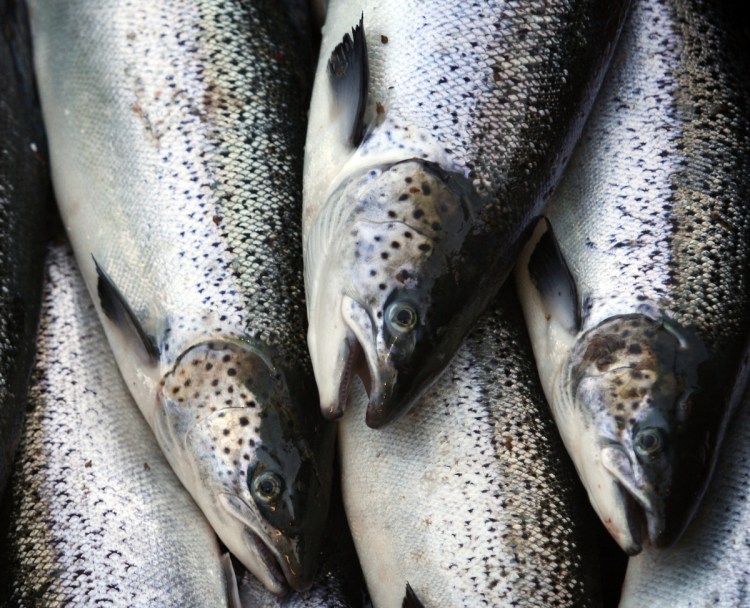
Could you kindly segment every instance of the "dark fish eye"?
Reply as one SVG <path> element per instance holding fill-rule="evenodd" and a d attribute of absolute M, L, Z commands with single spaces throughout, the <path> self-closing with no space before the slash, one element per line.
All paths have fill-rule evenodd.
<path fill-rule="evenodd" d="M 253 492 L 257 498 L 265 502 L 270 502 L 276 499 L 281 495 L 283 488 L 283 481 L 279 475 L 273 472 L 267 471 L 259 475 L 254 479 L 252 488 Z"/>
<path fill-rule="evenodd" d="M 406 333 L 412 330 L 416 326 L 418 319 L 417 311 L 410 305 L 405 303 L 395 302 L 388 306 L 386 313 L 386 319 L 391 329 L 396 333 Z"/>
<path fill-rule="evenodd" d="M 641 457 L 653 457 L 663 449 L 665 443 L 662 431 L 657 428 L 653 427 L 639 430 L 636 434 L 634 440 L 634 447 L 637 455 Z"/>

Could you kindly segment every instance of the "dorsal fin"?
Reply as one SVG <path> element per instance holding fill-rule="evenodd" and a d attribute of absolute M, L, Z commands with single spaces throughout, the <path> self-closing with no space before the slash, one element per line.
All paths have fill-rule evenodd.
<path fill-rule="evenodd" d="M 334 49 L 328 62 L 328 73 L 335 99 L 345 125 L 349 125 L 348 132 L 348 142 L 356 148 L 362 141 L 364 134 L 364 127 L 363 120 L 367 100 L 369 81 L 369 68 L 367 48 L 362 15 L 358 25 L 352 29 L 352 35 L 345 34 L 342 41 Z"/>
<path fill-rule="evenodd" d="M 547 314 L 555 318 L 571 334 L 579 332 L 581 325 L 581 314 L 576 285 L 548 220 L 545 217 L 542 221 L 546 222 L 546 230 L 537 243 L 535 248 L 529 259 L 528 268 L 530 280 L 539 293 Z"/>
<path fill-rule="evenodd" d="M 416 594 L 411 587 L 407 581 L 405 596 L 402 604 L 402 608 L 424 608 L 424 606 L 418 598 Z"/>
<path fill-rule="evenodd" d="M 147 334 L 127 301 L 111 279 L 93 257 L 98 277 L 97 286 L 97 293 L 102 311 L 122 332 L 147 361 L 153 364 L 159 359 L 159 351 L 153 338 Z"/>

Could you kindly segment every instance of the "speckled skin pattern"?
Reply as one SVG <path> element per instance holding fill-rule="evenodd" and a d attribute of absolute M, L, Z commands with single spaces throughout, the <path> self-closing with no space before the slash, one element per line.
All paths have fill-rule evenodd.
<path fill-rule="evenodd" d="M 678 544 L 667 550 L 646 549 L 638 556 L 630 560 L 621 600 L 620 608 L 638 608 L 645 606 L 656 608 L 672 608 L 677 606 L 688 608 L 735 608 L 748 605 L 748 582 L 750 578 L 750 455 L 750 396 L 746 395 L 744 401 L 731 422 L 714 477 L 708 489 L 706 497 L 694 520 Z"/>
<path fill-rule="evenodd" d="M 291 583 L 304 586 L 311 579 L 328 498 L 332 452 L 332 432 L 322 430 L 307 349 L 301 249 L 301 171 L 306 103 L 310 85 L 292 28 L 277 2 L 209 1 L 195 3 L 106 0 L 102 2 L 47 0 L 32 2 L 36 64 L 60 210 L 89 290 L 99 304 L 94 258 L 120 292 L 159 351 L 157 362 L 143 360 L 131 334 L 101 315 L 122 374 L 175 471 L 197 501 L 226 545 L 253 571 L 274 591 L 284 591 L 282 578 L 256 537 L 265 539 Z M 274 524 L 256 503 L 251 478 L 275 458 L 283 470 L 284 506 Z"/>
<path fill-rule="evenodd" d="M 342 590 L 342 580 L 335 574 L 329 571 L 307 592 L 293 593 L 281 598 L 270 594 L 252 575 L 246 574 L 239 581 L 239 594 L 241 605 L 245 608 L 355 608 L 353 604 L 349 602 Z"/>
<path fill-rule="evenodd" d="M 746 379 L 747 361 L 745 354 L 750 316 L 750 213 L 750 92 L 745 41 L 736 36 L 734 25 L 713 3 L 696 0 L 636 2 L 590 119 L 547 214 L 577 287 L 583 325 L 569 356 L 559 353 L 562 372 L 541 372 L 561 385 L 545 388 L 556 416 L 565 417 L 572 411 L 600 434 L 602 444 L 619 445 L 622 470 L 631 469 L 655 513 L 667 522 L 655 539 L 661 546 L 676 540 L 705 487 L 729 411 L 736 405 Z M 659 428 L 659 445 L 648 458 L 633 452 L 639 429 Z M 539 327 L 539 343 L 532 338 L 540 367 L 551 355 L 542 338 L 548 322 L 527 310 L 527 323 Z M 568 448 L 581 453 L 577 466 L 592 455 L 571 432 Z M 567 403 L 560 395 L 565 386 L 573 392 Z"/>
<path fill-rule="evenodd" d="M 13 484 L 12 520 L 8 544 L 12 562 L 10 574 L 12 593 L 9 605 L 18 608 L 103 605 L 148 607 L 225 606 L 227 597 L 215 534 L 170 468 L 122 380 L 70 248 L 66 244 L 49 250 L 41 323 L 27 417 Z"/>
<path fill-rule="evenodd" d="M 42 213 L 50 198 L 50 190 L 41 125 L 41 119 L 33 83 L 29 34 L 26 14 L 15 0 L 3 0 L 0 4 L 0 115 L 0 496 L 6 484 L 22 426 L 26 389 L 32 361 L 34 338 L 37 324 L 42 281 L 43 243 L 43 226 Z"/>
<path fill-rule="evenodd" d="M 353 339 L 334 327 L 340 314 L 364 347 L 373 380 L 368 424 L 379 427 L 403 412 L 447 365 L 468 331 L 509 273 L 532 219 L 539 213 L 578 136 L 612 52 L 628 1 L 563 0 L 551 2 L 495 1 L 477 4 L 371 1 L 329 3 L 308 129 L 304 205 L 305 270 L 312 359 L 324 409 L 337 399 L 327 361 L 346 355 L 325 342 L 338 339 L 340 349 Z M 365 138 L 355 150 L 344 139 L 347 129 L 334 123 L 340 111 L 325 69 L 332 50 L 358 22 L 362 11 L 371 68 Z M 386 330 L 383 301 L 402 297 L 404 291 L 419 313 L 414 342 L 398 362 L 387 357 L 395 340 Z M 360 230 L 364 224 L 393 225 L 401 247 L 410 243 L 404 232 L 418 233 L 425 246 L 409 255 L 401 248 L 398 265 L 391 260 L 393 239 L 373 240 L 377 232 Z M 352 298 L 363 311 L 350 320 L 344 297 Z M 425 181 L 420 175 L 420 166 L 438 170 Z M 430 213 L 419 213 L 420 205 L 429 207 Z"/>
<path fill-rule="evenodd" d="M 594 548 L 590 545 L 581 503 L 580 487 L 550 417 L 537 377 L 515 294 L 508 287 L 501 292 L 497 306 L 483 316 L 444 374 L 409 413 L 383 430 L 368 429 L 362 416 L 367 397 L 361 392 L 339 425 L 344 500 L 349 523 L 375 607 L 400 608 L 407 581 L 427 608 L 521 606 L 600 606 Z"/>

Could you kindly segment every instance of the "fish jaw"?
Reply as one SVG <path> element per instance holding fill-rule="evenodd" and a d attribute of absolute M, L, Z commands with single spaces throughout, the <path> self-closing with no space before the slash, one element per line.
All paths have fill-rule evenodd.
<path fill-rule="evenodd" d="M 181 355 L 172 370 L 164 377 L 159 395 L 160 407 L 155 433 L 172 466 L 224 543 L 246 567 L 274 593 L 283 593 L 290 587 L 302 591 L 310 586 L 318 565 L 319 548 L 328 509 L 333 451 L 332 430 L 327 425 L 299 417 L 297 410 L 303 403 L 292 403 L 292 396 L 306 393 L 292 375 L 274 367 L 261 351 L 241 341 L 215 340 L 196 345 Z M 318 411 L 313 404 L 308 404 L 313 415 Z"/>
<path fill-rule="evenodd" d="M 308 340 L 324 416 L 337 417 L 343 413 L 346 389 L 361 352 L 367 364 L 365 374 L 371 394 L 366 423 L 373 427 L 382 426 L 404 414 L 446 366 L 487 301 L 480 296 L 471 298 L 480 283 L 477 270 L 490 264 L 465 264 L 462 252 L 478 202 L 470 184 L 463 176 L 452 174 L 427 161 L 410 159 L 363 169 L 339 183 L 315 220 L 305 246 L 309 325 Z M 487 251 L 485 247 L 472 246 L 472 251 Z"/>
<path fill-rule="evenodd" d="M 657 547 L 669 546 L 677 540 L 689 522 L 704 491 L 715 450 L 717 431 L 705 414 L 711 406 L 705 396 L 718 393 L 705 369 L 706 350 L 694 334 L 667 319 L 654 319 L 638 313 L 610 318 L 581 336 L 571 354 L 565 390 L 580 428 L 588 429 L 577 439 L 569 437 L 566 442 L 595 508 L 622 548 L 633 555 L 645 541 Z M 592 451 L 596 451 L 597 472 L 588 471 L 587 462 Z M 571 447 L 577 440 L 579 448 Z"/>

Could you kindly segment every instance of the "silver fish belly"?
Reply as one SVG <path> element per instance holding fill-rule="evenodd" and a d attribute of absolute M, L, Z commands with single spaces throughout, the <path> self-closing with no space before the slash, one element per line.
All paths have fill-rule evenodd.
<path fill-rule="evenodd" d="M 370 384 L 369 426 L 380 427 L 404 412 L 446 367 L 469 330 L 509 273 L 528 229 L 564 164 L 582 126 L 614 46 L 628 2 L 573 1 L 469 4 L 362 0 L 329 3 L 310 115 L 305 156 L 303 229 L 310 350 L 324 413 L 331 418 L 343 414 L 350 377 L 357 372 Z"/>
<path fill-rule="evenodd" d="M 21 431 L 29 371 L 31 367 L 41 292 L 43 259 L 44 207 L 50 205 L 51 192 L 44 149 L 41 115 L 34 89 L 31 59 L 30 36 L 26 14 L 20 3 L 6 0 L 0 3 L 0 107 L 0 497 L 6 484 Z"/>
<path fill-rule="evenodd" d="M 10 584 L 12 592 L 9 605 L 20 607 L 84 605 L 149 606 L 227 606 L 227 591 L 219 559 L 219 546 L 213 531 L 170 468 L 120 376 L 93 305 L 67 244 L 49 250 L 40 333 L 29 401 L 29 410 L 14 476 L 11 527 L 7 543 L 11 557 Z"/>
<path fill-rule="evenodd" d="M 367 401 L 363 393 L 341 420 L 339 432 L 343 494 L 348 520 L 374 605 L 380 608 L 400 608 L 406 596 L 421 602 L 403 604 L 433 608 L 492 606 L 599 606 L 595 554 L 580 509 L 585 499 L 556 432 L 536 377 L 531 350 L 523 331 L 520 311 L 514 293 L 504 288 L 497 307 L 483 316 L 444 374 L 409 413 L 385 429 L 374 431 L 366 426 L 362 414 Z"/>
<path fill-rule="evenodd" d="M 750 474 L 750 395 L 746 395 L 729 428 L 713 479 L 708 488 L 706 498 L 692 523 L 678 543 L 669 549 L 661 550 L 649 548 L 630 559 L 621 598 L 620 608 L 637 608 L 644 606 L 659 608 L 686 606 L 695 607 L 737 608 L 748 604 L 748 583 L 750 579 Z"/>
<path fill-rule="evenodd" d="M 275 2 L 124 2 L 38 1 L 32 3 L 35 60 L 50 143 L 54 182 L 62 216 L 89 290 L 94 297 L 121 372 L 170 463 L 229 549 L 274 592 L 307 587 L 313 578 L 328 501 L 333 453 L 333 433 L 320 418 L 305 340 L 306 329 L 301 261 L 301 171 L 307 85 L 295 35 Z"/>
<path fill-rule="evenodd" d="M 562 435 L 597 512 L 618 543 L 629 553 L 638 553 L 645 542 L 667 547 L 679 537 L 696 509 L 711 473 L 726 420 L 741 395 L 747 372 L 745 355 L 750 315 L 749 270 L 750 214 L 746 211 L 750 190 L 750 114 L 745 49 L 721 9 L 709 2 L 678 0 L 636 3 L 583 136 L 549 208 L 547 229 L 540 227 L 518 263 L 518 284 L 541 378 Z"/>

